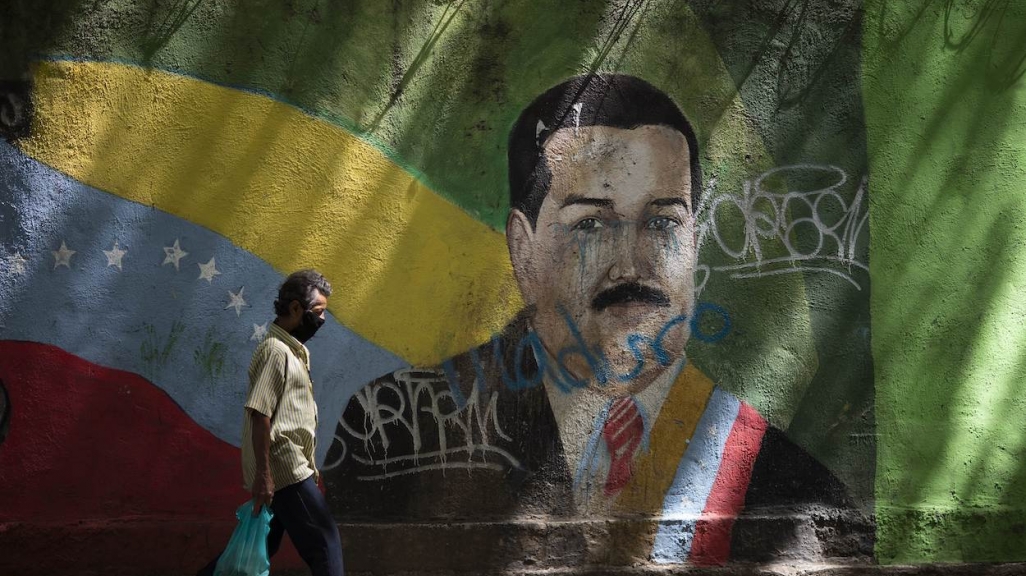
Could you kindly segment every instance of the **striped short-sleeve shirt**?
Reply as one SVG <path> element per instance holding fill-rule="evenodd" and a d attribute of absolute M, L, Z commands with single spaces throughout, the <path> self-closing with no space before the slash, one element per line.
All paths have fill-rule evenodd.
<path fill-rule="evenodd" d="M 304 480 L 317 472 L 315 461 L 315 437 L 317 425 L 317 408 L 313 393 L 313 385 L 309 372 L 309 353 L 305 346 L 277 325 L 271 322 L 267 335 L 255 350 L 249 369 L 249 393 L 244 407 L 270 417 L 271 421 L 269 463 L 275 490 Z M 244 419 L 242 442 L 242 464 L 245 490 L 250 490 L 256 474 L 256 460 L 252 442 L 252 422 L 247 409 Z"/>

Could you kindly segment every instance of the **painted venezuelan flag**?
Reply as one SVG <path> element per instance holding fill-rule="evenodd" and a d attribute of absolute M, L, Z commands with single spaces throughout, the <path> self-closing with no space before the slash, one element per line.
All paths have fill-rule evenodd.
<path fill-rule="evenodd" d="M 250 353 L 273 317 L 271 306 L 283 276 L 261 259 L 208 229 L 151 207 L 96 190 L 27 157 L 6 143 L 0 143 L 0 184 L 5 210 L 2 243 L 15 249 L 0 283 L 5 297 L 0 304 L 3 340 L 40 342 L 55 346 L 96 364 L 141 375 L 161 389 L 195 421 L 221 439 L 237 446 L 240 440 L 242 409 Z M 366 341 L 329 315 L 329 320 L 310 345 L 318 406 L 340 406 L 354 390 L 372 377 L 405 364 L 400 358 Z M 322 457 L 331 439 L 329 430 L 318 437 Z"/>

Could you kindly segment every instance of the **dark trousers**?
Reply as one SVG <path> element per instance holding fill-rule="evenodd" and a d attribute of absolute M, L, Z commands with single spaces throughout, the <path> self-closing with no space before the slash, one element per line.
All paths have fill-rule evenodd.
<path fill-rule="evenodd" d="M 268 555 L 272 556 L 278 551 L 283 535 L 287 532 L 299 554 L 309 567 L 313 576 L 343 576 L 343 562 L 341 542 L 337 526 L 332 518 L 326 501 L 312 477 L 275 491 L 271 506 L 273 514 L 267 541 Z M 196 576 L 213 576 L 219 556 L 198 572 Z"/>

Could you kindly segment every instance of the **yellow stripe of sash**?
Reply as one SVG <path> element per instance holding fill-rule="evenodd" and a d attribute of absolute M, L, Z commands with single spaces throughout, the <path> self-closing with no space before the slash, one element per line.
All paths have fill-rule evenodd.
<path fill-rule="evenodd" d="M 689 363 L 678 376 L 667 397 L 652 429 L 649 440 L 649 450 L 638 455 L 631 481 L 617 497 L 615 508 L 625 515 L 656 515 L 662 510 L 665 496 L 673 481 L 680 463 L 712 393 L 714 385 L 702 372 Z"/>
<path fill-rule="evenodd" d="M 646 561 L 650 557 L 666 493 L 672 484 L 679 465 L 713 390 L 713 383 L 699 370 L 688 364 L 675 381 L 653 426 L 649 440 L 649 450 L 640 454 L 635 461 L 635 468 L 630 482 L 618 496 L 613 505 L 614 515 L 619 521 L 606 523 L 603 530 L 594 536 L 587 555 L 589 561 L 594 563 L 611 561 L 626 562 Z"/>

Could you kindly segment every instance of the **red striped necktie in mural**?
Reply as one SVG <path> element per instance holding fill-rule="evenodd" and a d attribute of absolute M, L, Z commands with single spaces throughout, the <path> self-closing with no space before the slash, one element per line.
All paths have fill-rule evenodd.
<path fill-rule="evenodd" d="M 644 430 L 643 421 L 633 398 L 628 396 L 614 400 L 610 408 L 608 416 L 602 430 L 602 436 L 605 441 L 610 458 L 610 467 L 605 486 L 605 494 L 609 497 L 620 492 L 630 480 L 633 472 L 633 454 L 642 440 Z"/>

